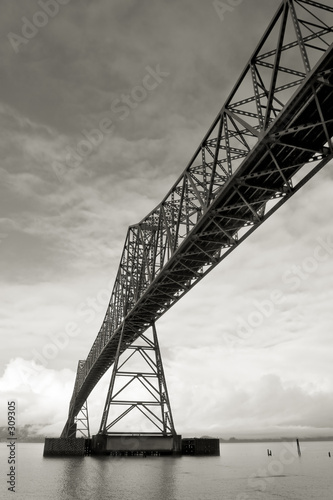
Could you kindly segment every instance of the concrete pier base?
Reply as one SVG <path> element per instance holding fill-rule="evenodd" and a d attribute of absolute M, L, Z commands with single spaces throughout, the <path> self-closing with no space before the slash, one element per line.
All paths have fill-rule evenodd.
<path fill-rule="evenodd" d="M 91 452 L 93 454 L 116 455 L 126 455 L 128 456 L 141 454 L 152 455 L 181 455 L 181 435 L 171 436 L 130 435 L 96 435 L 92 437 Z"/>
<path fill-rule="evenodd" d="M 83 438 L 45 438 L 44 449 L 43 456 L 47 457 L 64 456 L 85 456 L 85 444 L 86 440 Z"/>
<path fill-rule="evenodd" d="M 219 439 L 191 438 L 182 439 L 180 435 L 171 436 L 153 435 L 107 435 L 97 434 L 90 439 L 80 438 L 46 438 L 44 446 L 44 457 L 55 457 L 74 456 L 81 457 L 89 455 L 133 456 L 152 456 L 171 455 L 175 456 L 186 455 L 192 455 L 219 456 L 220 452 L 219 443 Z"/>

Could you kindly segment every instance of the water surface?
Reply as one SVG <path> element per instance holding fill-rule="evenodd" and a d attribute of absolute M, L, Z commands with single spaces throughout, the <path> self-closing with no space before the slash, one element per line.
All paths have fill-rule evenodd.
<path fill-rule="evenodd" d="M 328 451 L 333 457 L 333 442 L 301 442 L 302 456 L 298 457 L 295 443 L 249 443 L 221 444 L 221 457 L 215 457 L 104 457 L 62 458 L 43 458 L 43 444 L 17 443 L 17 473 L 15 493 L 7 491 L 6 476 L 8 471 L 6 443 L 0 443 L 1 476 L 0 499 L 69 500 L 75 499 L 86 500 L 98 499 L 125 500 L 274 500 L 333 500 L 333 458 L 329 458 Z M 272 449 L 272 457 L 267 456 L 267 448 Z"/>

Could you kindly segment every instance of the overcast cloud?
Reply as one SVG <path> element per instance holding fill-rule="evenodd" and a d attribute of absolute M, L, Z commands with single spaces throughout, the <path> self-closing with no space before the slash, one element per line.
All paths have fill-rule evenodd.
<path fill-rule="evenodd" d="M 37 432 L 58 436 L 66 420 L 78 359 L 85 359 L 102 321 L 117 270 L 128 226 L 139 221 L 158 204 L 180 175 L 227 96 L 280 1 L 246 0 L 220 19 L 212 2 L 193 1 L 103 0 L 58 2 L 59 11 L 34 33 L 25 26 L 41 8 L 39 1 L 27 0 L 23 3 L 5 2 L 1 8 L 1 46 L 0 149 L 1 153 L 0 242 L 2 304 L 0 318 L 2 345 L 0 357 L 1 424 L 5 425 L 6 398 L 18 400 L 18 423 L 34 425 Z M 159 321 L 157 325 L 176 428 L 180 434 L 212 434 L 227 438 L 231 436 L 332 436 L 333 387 L 332 376 L 332 282 L 333 263 L 332 196 L 333 179 L 331 163 Z M 106 375 L 89 398 L 92 431 L 97 432 L 110 375 Z M 144 98 L 130 106 L 120 100 L 145 81 L 149 87 Z M 87 151 L 81 144 L 89 135 L 97 143 Z M 59 346 L 47 360 L 48 345 L 57 341 Z M 8 34 L 22 35 L 23 28 L 31 35 L 23 41 Z M 315 256 L 317 265 L 310 267 L 309 258 Z"/>

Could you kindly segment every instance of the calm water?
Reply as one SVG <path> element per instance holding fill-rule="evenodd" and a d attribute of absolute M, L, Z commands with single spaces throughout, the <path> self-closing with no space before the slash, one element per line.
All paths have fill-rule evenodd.
<path fill-rule="evenodd" d="M 333 500 L 333 442 L 302 443 L 302 457 L 298 458 L 295 443 L 221 444 L 221 457 L 175 457 L 127 457 L 42 458 L 43 444 L 18 443 L 17 452 L 17 469 L 16 492 L 12 493 L 7 490 L 5 475 L 8 471 L 6 443 L 0 443 L 1 476 L 0 498 L 5 499 L 80 500 L 100 499 L 131 500 L 143 499 L 148 500 L 279 500 L 283 499 L 298 500 Z M 267 456 L 267 448 L 272 449 L 272 457 Z M 327 457 L 330 450 L 332 458 Z"/>

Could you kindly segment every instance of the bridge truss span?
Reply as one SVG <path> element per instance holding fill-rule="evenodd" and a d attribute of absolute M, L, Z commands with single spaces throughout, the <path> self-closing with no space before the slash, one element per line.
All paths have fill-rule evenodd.
<path fill-rule="evenodd" d="M 317 172 L 333 158 L 333 22 L 333 8 L 328 3 L 309 0 L 283 0 L 229 96 L 182 174 L 159 205 L 140 222 L 129 227 L 113 290 L 103 323 L 86 360 L 79 363 L 73 395 L 70 403 L 69 416 L 62 435 L 66 438 L 74 420 L 95 385 L 114 362 L 120 337 L 122 353 L 160 317 L 307 182 Z"/>

